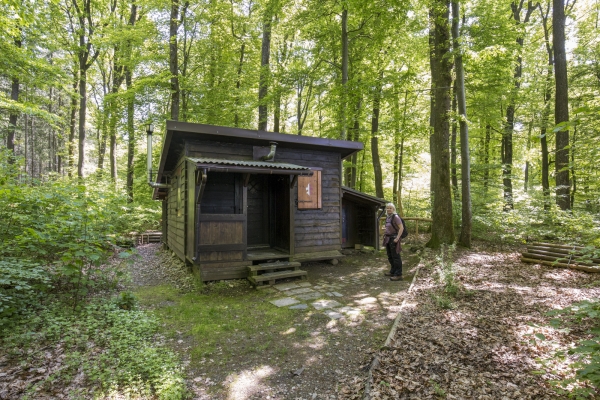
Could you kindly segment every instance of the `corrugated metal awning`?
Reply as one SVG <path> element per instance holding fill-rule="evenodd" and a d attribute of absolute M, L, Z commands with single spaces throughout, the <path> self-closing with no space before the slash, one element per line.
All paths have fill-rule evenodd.
<path fill-rule="evenodd" d="M 313 175 L 312 170 L 308 167 L 293 164 L 262 161 L 232 160 L 212 158 L 204 158 L 188 157 L 187 160 L 196 163 L 197 168 L 207 169 L 208 171 L 223 172 L 256 173 L 254 174 L 274 174 L 297 175 Z"/>

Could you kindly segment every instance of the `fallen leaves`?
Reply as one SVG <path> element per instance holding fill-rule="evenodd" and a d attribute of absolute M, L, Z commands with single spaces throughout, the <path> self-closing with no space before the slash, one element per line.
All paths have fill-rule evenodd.
<path fill-rule="evenodd" d="M 540 364 L 535 360 L 551 356 L 559 348 L 567 348 L 575 339 L 572 332 L 560 332 L 547 326 L 550 319 L 545 313 L 554 308 L 563 307 L 586 298 L 599 297 L 600 293 L 593 283 L 595 277 L 581 272 L 558 270 L 519 262 L 519 250 L 495 251 L 478 251 L 458 250 L 454 255 L 454 271 L 463 288 L 460 294 L 452 300 L 454 308 L 449 310 L 436 307 L 432 294 L 440 291 L 441 287 L 434 268 L 423 268 L 408 301 L 418 304 L 403 311 L 393 340 L 389 346 L 378 353 L 379 363 L 374 370 L 370 394 L 372 399 L 426 399 L 431 398 L 462 399 L 467 398 L 490 399 L 549 399 L 562 397 L 551 387 L 549 380 L 557 377 L 540 370 Z M 423 259 L 423 265 L 436 265 L 431 260 Z"/>

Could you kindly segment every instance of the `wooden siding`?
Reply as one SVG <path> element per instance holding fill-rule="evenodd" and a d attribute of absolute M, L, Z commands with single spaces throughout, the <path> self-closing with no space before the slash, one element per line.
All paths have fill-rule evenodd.
<path fill-rule="evenodd" d="M 341 246 L 341 201 L 340 168 L 341 162 L 339 154 L 330 152 L 322 151 L 292 150 L 281 148 L 276 156 L 278 160 L 309 167 L 321 169 L 321 209 L 309 210 L 298 210 L 296 204 L 298 197 L 297 187 L 292 190 L 292 212 L 294 216 L 293 234 L 294 238 L 294 253 L 301 254 L 333 250 L 339 250 Z"/>
<path fill-rule="evenodd" d="M 244 253 L 246 246 L 244 232 L 245 215 L 241 214 L 201 214 L 199 217 L 200 220 L 198 249 L 199 253 L 199 263 L 223 261 L 242 261 L 244 258 Z"/>
<path fill-rule="evenodd" d="M 171 187 L 168 192 L 167 205 L 167 244 L 170 249 L 177 254 L 180 259 L 185 260 L 185 242 L 186 238 L 185 227 L 185 219 L 186 215 L 185 211 L 186 187 L 185 176 L 186 176 L 184 164 L 180 163 L 173 174 Z"/>
<path fill-rule="evenodd" d="M 186 182 L 187 186 L 186 197 L 186 252 L 187 259 L 192 263 L 195 256 L 195 226 L 196 206 L 195 202 L 196 196 L 195 197 L 196 189 L 196 171 L 195 164 L 191 162 L 186 162 L 185 164 L 187 177 Z"/>
<path fill-rule="evenodd" d="M 236 144 L 232 143 L 225 143 L 206 141 L 194 141 L 188 143 L 186 147 L 186 155 L 190 157 L 221 158 L 235 160 L 253 160 L 253 146 L 249 145 Z"/>
<path fill-rule="evenodd" d="M 199 266 L 194 267 L 200 272 L 201 278 L 204 281 L 227 279 L 242 279 L 248 277 L 248 266 L 252 265 L 252 262 L 245 261 L 239 262 L 233 262 L 218 263 L 205 263 Z"/>

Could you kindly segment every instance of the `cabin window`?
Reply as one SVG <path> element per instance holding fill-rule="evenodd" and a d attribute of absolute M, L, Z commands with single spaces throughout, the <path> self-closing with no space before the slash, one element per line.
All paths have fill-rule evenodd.
<path fill-rule="evenodd" d="M 242 214 L 242 202 L 241 179 L 240 174 L 232 173 L 212 172 L 208 172 L 206 184 L 201 201 L 201 214 Z"/>
<path fill-rule="evenodd" d="M 312 176 L 298 176 L 298 209 L 322 209 L 322 195 L 321 172 L 320 170 L 314 170 Z"/>

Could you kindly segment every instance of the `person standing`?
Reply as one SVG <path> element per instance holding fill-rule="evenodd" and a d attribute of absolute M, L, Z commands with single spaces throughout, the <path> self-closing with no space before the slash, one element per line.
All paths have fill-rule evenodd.
<path fill-rule="evenodd" d="M 386 219 L 384 229 L 383 245 L 386 249 L 388 260 L 390 264 L 390 272 L 385 274 L 385 276 L 390 276 L 390 280 L 395 281 L 402 280 L 402 262 L 400 254 L 401 250 L 401 237 L 403 230 L 403 224 L 400 217 L 396 213 L 396 209 L 394 203 L 386 203 Z"/>

